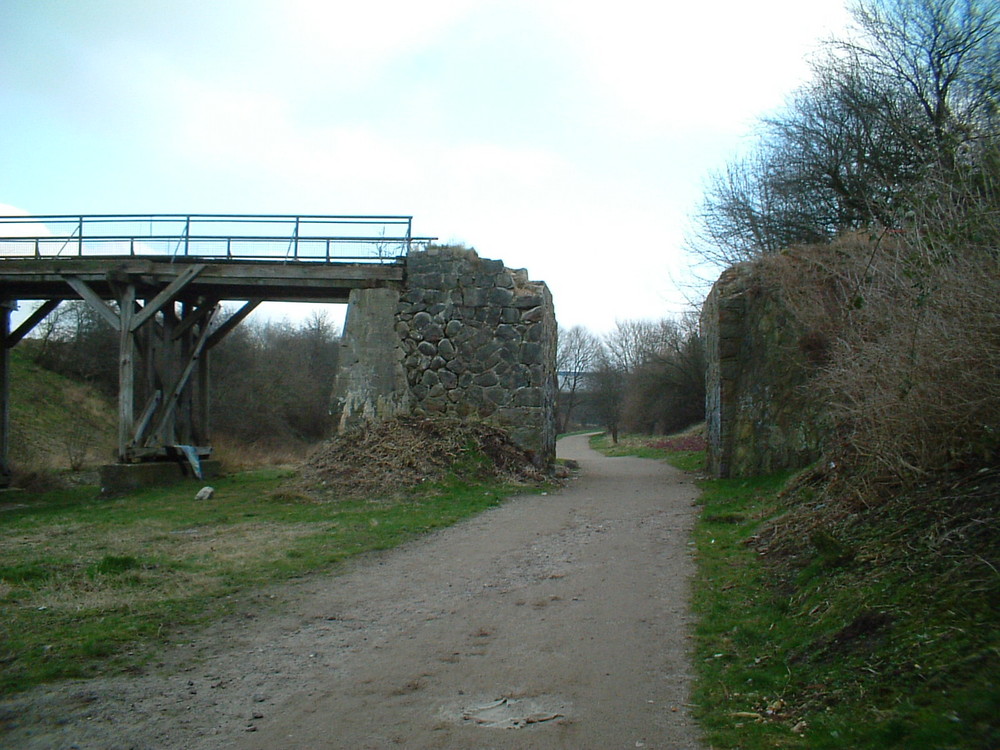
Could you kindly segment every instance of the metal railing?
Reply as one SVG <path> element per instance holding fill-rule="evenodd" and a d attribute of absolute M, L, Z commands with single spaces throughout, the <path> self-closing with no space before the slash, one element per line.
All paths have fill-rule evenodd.
<path fill-rule="evenodd" d="M 110 214 L 106 215 L 68 215 L 0 216 L 0 259 L 141 256 L 230 260 L 282 260 L 290 262 L 392 262 L 412 249 L 425 247 L 436 238 L 412 236 L 412 216 L 258 215 L 222 214 Z"/>

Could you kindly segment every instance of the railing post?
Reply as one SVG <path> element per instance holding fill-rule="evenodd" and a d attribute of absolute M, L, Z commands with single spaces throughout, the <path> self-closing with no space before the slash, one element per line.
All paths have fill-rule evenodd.
<path fill-rule="evenodd" d="M 78 256 L 82 258 L 83 232 L 83 216 L 78 217 Z"/>
<path fill-rule="evenodd" d="M 184 255 L 187 257 L 189 253 L 190 226 L 191 217 L 187 215 L 184 233 L 185 251 Z"/>

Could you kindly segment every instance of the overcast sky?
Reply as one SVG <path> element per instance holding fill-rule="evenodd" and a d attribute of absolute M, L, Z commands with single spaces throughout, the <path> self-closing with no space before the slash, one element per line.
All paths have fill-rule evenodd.
<path fill-rule="evenodd" d="M 843 0 L 717 0 L 713 2 L 453 0 L 1 0 L 0 36 L 0 205 L 30 213 L 280 213 L 413 215 L 415 234 L 462 242 L 550 284 L 560 324 L 607 331 L 617 319 L 666 317 L 684 311 L 690 259 L 682 251 L 683 238 L 706 178 L 744 145 L 756 117 L 776 107 L 808 76 L 807 59 L 823 39 L 847 27 Z"/>

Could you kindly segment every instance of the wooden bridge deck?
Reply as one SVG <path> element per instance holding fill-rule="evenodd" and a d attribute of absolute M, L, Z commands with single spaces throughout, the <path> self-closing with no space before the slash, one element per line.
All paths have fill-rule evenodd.
<path fill-rule="evenodd" d="M 405 253 L 414 246 L 426 246 L 433 238 L 412 238 L 410 217 L 264 216 L 204 215 L 103 215 L 79 216 L 0 217 L 0 488 L 9 483 L 9 351 L 64 300 L 83 299 L 118 335 L 119 401 L 118 461 L 125 463 L 187 457 L 197 472 L 199 457 L 209 457 L 209 351 L 264 301 L 347 303 L 352 289 L 401 288 L 405 280 Z M 42 303 L 15 329 L 11 331 L 11 314 L 22 300 Z M 222 322 L 221 302 L 243 300 L 243 305 Z M 350 227 L 354 234 L 337 233 Z"/>
<path fill-rule="evenodd" d="M 0 300 L 66 300 L 80 297 L 67 283 L 67 279 L 77 279 L 85 283 L 102 299 L 117 299 L 116 288 L 122 283 L 135 283 L 138 299 L 153 296 L 185 276 L 191 277 L 173 299 L 177 301 L 191 301 L 207 297 L 222 301 L 257 299 L 277 301 L 336 303 L 346 302 L 351 289 L 401 285 L 404 277 L 404 266 L 401 260 L 381 264 L 344 262 L 312 263 L 259 260 L 226 260 L 191 257 L 176 259 L 141 256 L 111 257 L 27 258 L 0 259 Z"/>

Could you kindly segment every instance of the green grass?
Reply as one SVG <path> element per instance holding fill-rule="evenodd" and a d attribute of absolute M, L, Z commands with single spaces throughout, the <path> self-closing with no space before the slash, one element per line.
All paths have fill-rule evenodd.
<path fill-rule="evenodd" d="M 89 386 L 72 381 L 37 365 L 17 348 L 11 351 L 11 460 L 15 468 L 26 467 L 28 471 L 39 469 L 66 469 L 73 463 L 92 464 L 113 459 L 116 437 L 115 410 L 113 405 Z"/>
<path fill-rule="evenodd" d="M 51 680 L 139 670 L 152 653 L 181 629 L 222 614 L 236 595 L 273 582 L 330 569 L 351 556 L 392 547 L 410 538 L 443 527 L 502 502 L 503 497 L 526 488 L 470 483 L 454 478 L 421 487 L 419 492 L 390 500 L 317 502 L 289 489 L 289 472 L 270 470 L 237 475 L 214 482 L 215 496 L 205 503 L 193 499 L 200 485 L 188 484 L 149 490 L 118 498 L 102 498 L 92 487 L 41 494 L 15 493 L 5 497 L 0 538 L 0 693 L 13 693 Z"/>
<path fill-rule="evenodd" d="M 1000 695 L 997 684 L 1000 650 L 996 619 L 1000 585 L 985 565 L 972 575 L 943 556 L 928 555 L 917 535 L 928 528 L 925 519 L 913 519 L 911 509 L 893 521 L 890 509 L 867 522 L 838 523 L 821 507 L 804 525 L 795 504 L 809 503 L 809 491 L 779 499 L 787 474 L 748 480 L 704 481 L 703 509 L 695 531 L 698 565 L 692 604 L 697 617 L 695 713 L 713 748 L 771 748 L 1000 748 Z M 761 551 L 781 538 L 763 522 L 794 524 L 799 543 L 761 555 Z"/>
<path fill-rule="evenodd" d="M 664 460 L 683 471 L 696 472 L 704 469 L 706 457 L 705 450 L 672 450 L 662 446 L 665 439 L 646 435 L 621 435 L 617 444 L 613 443 L 609 435 L 604 433 L 590 437 L 590 447 L 610 457 L 629 456 L 659 460 Z"/>
<path fill-rule="evenodd" d="M 791 473 L 748 479 L 702 480 L 701 510 L 694 533 L 698 569 L 692 588 L 692 607 L 696 616 L 694 712 L 710 747 L 761 750 L 776 748 L 815 749 L 993 750 L 1000 747 L 1000 575 L 997 477 L 976 477 L 865 503 L 800 478 L 787 491 Z M 593 437 L 591 445 L 609 455 L 630 455 L 666 460 L 682 469 L 699 472 L 704 466 L 704 453 L 665 451 L 655 437 L 627 435 L 614 446 L 606 436 Z"/>

